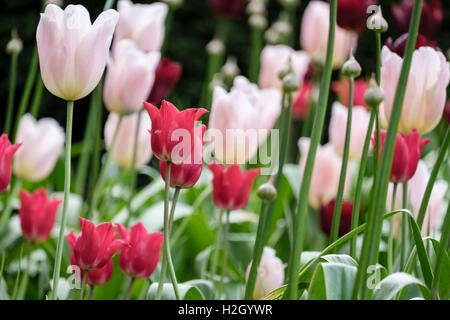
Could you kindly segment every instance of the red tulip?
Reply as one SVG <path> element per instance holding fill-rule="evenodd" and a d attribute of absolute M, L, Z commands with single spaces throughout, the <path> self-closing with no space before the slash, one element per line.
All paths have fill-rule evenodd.
<path fill-rule="evenodd" d="M 425 0 L 423 4 L 420 22 L 419 32 L 427 37 L 431 37 L 436 33 L 439 28 L 444 16 L 440 0 Z M 408 32 L 413 8 L 414 4 L 414 0 L 403 0 L 397 4 L 393 4 L 392 8 L 392 12 L 396 21 L 398 29 L 402 33 Z"/>
<path fill-rule="evenodd" d="M 116 227 L 111 223 L 102 223 L 96 226 L 90 221 L 80 217 L 81 227 L 81 233 L 77 236 L 72 232 L 66 236 L 66 238 L 70 245 L 74 259 L 75 264 L 84 270 L 97 269 L 101 268 L 107 264 L 115 252 L 127 246 L 127 242 L 117 238 Z"/>
<path fill-rule="evenodd" d="M 244 1 L 242 0 L 208 0 L 209 4 L 212 9 L 216 14 L 225 18 L 232 18 L 238 15 L 242 10 L 244 5 Z"/>
<path fill-rule="evenodd" d="M 363 32 L 366 27 L 366 23 L 368 16 L 368 7 L 372 5 L 376 5 L 378 1 L 372 0 L 338 0 L 337 17 L 337 24 L 342 28 L 358 32 Z"/>
<path fill-rule="evenodd" d="M 414 128 L 411 134 L 406 135 L 399 133 L 397 135 L 395 144 L 390 177 L 390 182 L 405 182 L 412 178 L 412 177 L 416 171 L 422 150 L 431 140 L 430 138 L 420 139 L 420 133 Z M 380 133 L 380 155 L 382 153 L 387 131 L 381 130 Z M 374 146 L 375 146 L 375 139 L 371 139 Z"/>
<path fill-rule="evenodd" d="M 343 201 L 342 205 L 340 222 L 339 227 L 339 237 L 348 233 L 351 229 L 351 224 L 353 208 L 353 202 Z M 329 236 L 331 232 L 332 222 L 335 206 L 335 198 L 326 205 L 321 207 L 320 215 L 320 219 L 322 230 Z"/>
<path fill-rule="evenodd" d="M 450 100 L 448 101 L 447 101 L 444 111 L 444 116 L 447 122 L 447 124 L 450 124 Z"/>
<path fill-rule="evenodd" d="M 119 265 L 124 273 L 131 277 L 141 279 L 147 279 L 154 272 L 161 254 L 161 249 L 164 237 L 161 232 L 148 233 L 142 223 L 139 222 L 131 227 L 131 233 L 122 225 L 118 225 L 121 238 L 128 242 L 129 246 L 126 248 L 122 249 L 119 258 Z"/>
<path fill-rule="evenodd" d="M 299 120 L 303 120 L 307 116 L 310 104 L 311 97 L 313 92 L 313 85 L 311 81 L 308 81 L 303 83 L 303 84 L 299 89 L 294 95 L 294 101 L 292 107 L 292 116 Z"/>
<path fill-rule="evenodd" d="M 393 52 L 397 53 L 399 56 L 403 57 L 406 46 L 406 45 L 408 38 L 408 33 L 406 33 L 401 36 L 394 41 L 393 42 L 392 38 L 388 38 L 386 42 L 386 46 Z M 418 33 L 415 50 L 416 49 L 417 49 L 424 46 L 428 46 L 430 47 L 437 48 L 437 43 L 434 41 L 428 41 L 423 35 L 419 34 Z"/>
<path fill-rule="evenodd" d="M 215 204 L 223 210 L 236 210 L 244 208 L 247 203 L 254 179 L 260 174 L 260 168 L 243 171 L 242 172 L 239 165 L 235 164 L 230 165 L 225 168 L 221 165 L 216 163 L 212 163 L 208 166 L 213 174 L 213 187 L 212 194 Z"/>
<path fill-rule="evenodd" d="M 14 154 L 20 146 L 22 144 L 11 144 L 6 134 L 2 134 L 0 137 L 0 193 L 4 192 L 8 187 L 11 177 L 11 164 Z"/>
<path fill-rule="evenodd" d="M 151 145 L 153 154 L 161 161 L 170 161 L 174 163 L 179 163 L 187 161 L 191 161 L 191 163 L 201 163 L 201 159 L 195 158 L 197 153 L 191 154 L 184 154 L 184 150 L 187 153 L 194 148 L 199 148 L 198 143 L 196 130 L 200 130 L 194 124 L 208 110 L 201 108 L 191 108 L 180 111 L 170 102 L 163 100 L 160 109 L 150 103 L 144 102 L 144 103 L 152 122 L 151 130 L 149 131 L 151 135 Z"/>
<path fill-rule="evenodd" d="M 182 68 L 181 64 L 177 62 L 172 61 L 168 58 L 162 58 L 159 63 L 155 72 L 155 78 L 153 86 L 150 94 L 148 100 L 149 101 L 154 104 L 160 104 L 161 100 L 165 98 L 176 84 L 181 76 Z"/>
<path fill-rule="evenodd" d="M 348 107 L 349 99 L 349 79 L 346 77 L 339 81 L 333 81 L 331 87 L 334 92 L 338 95 L 339 99 L 344 106 Z M 354 81 L 354 89 L 353 106 L 363 106 L 368 108 L 364 101 L 364 96 L 368 86 L 367 81 L 363 79 L 359 79 Z"/>
<path fill-rule="evenodd" d="M 89 285 L 102 285 L 108 282 L 112 276 L 113 268 L 113 263 L 110 259 L 103 267 L 96 269 L 89 270 L 87 275 L 86 282 Z M 84 270 L 80 268 L 80 272 L 75 274 L 77 277 L 77 281 L 81 282 L 84 276 Z M 72 265 L 77 266 L 72 253 L 71 257 L 71 261 Z"/>
<path fill-rule="evenodd" d="M 49 199 L 45 189 L 42 188 L 32 193 L 28 193 L 25 189 L 20 191 L 20 203 L 19 214 L 22 232 L 25 238 L 30 241 L 39 243 L 46 241 L 49 236 L 54 225 L 58 208 L 62 200 L 57 198 Z"/>

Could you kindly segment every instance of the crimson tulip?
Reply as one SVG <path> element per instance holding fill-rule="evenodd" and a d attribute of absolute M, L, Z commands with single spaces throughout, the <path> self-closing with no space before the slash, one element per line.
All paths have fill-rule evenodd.
<path fill-rule="evenodd" d="M 339 99 L 344 106 L 348 107 L 349 99 L 349 79 L 346 77 L 339 81 L 333 81 L 331 87 L 334 92 L 338 95 Z M 368 108 L 364 101 L 364 96 L 366 91 L 368 87 L 367 81 L 364 79 L 359 79 L 354 81 L 354 87 L 353 106 L 363 106 Z"/>
<path fill-rule="evenodd" d="M 57 198 L 49 199 L 45 189 L 41 188 L 31 194 L 24 190 L 20 190 L 20 203 L 19 214 L 23 236 L 31 242 L 40 243 L 46 241 L 49 236 L 54 225 L 58 208 L 62 201 L 61 199 Z"/>
<path fill-rule="evenodd" d="M 349 201 L 343 201 L 342 205 L 340 222 L 339 227 L 339 231 L 338 233 L 340 237 L 347 233 L 351 230 L 351 224 L 353 208 L 353 203 Z M 330 235 L 332 224 L 333 217 L 335 206 L 335 198 L 326 205 L 321 207 L 320 214 L 320 219 L 321 227 L 324 233 Z"/>
<path fill-rule="evenodd" d="M 102 285 L 108 282 L 111 278 L 113 270 L 113 263 L 111 259 L 102 267 L 97 269 L 95 269 L 89 270 L 86 279 L 86 283 L 93 286 L 98 285 Z M 80 269 L 79 277 L 79 280 L 77 276 L 77 280 L 81 282 L 84 276 L 84 270 Z M 76 263 L 74 259 L 73 258 L 73 253 L 71 256 L 71 261 L 72 265 L 76 265 Z M 77 273 L 74 274 L 78 275 Z"/>
<path fill-rule="evenodd" d="M 436 34 L 444 17 L 441 1 L 439 0 L 426 0 L 423 2 L 419 31 L 420 33 L 427 37 L 431 37 Z M 409 26 L 411 20 L 412 12 L 414 4 L 414 0 L 403 0 L 397 4 L 393 4 L 392 8 L 392 12 L 397 24 L 398 29 L 402 33 L 408 32 Z"/>
<path fill-rule="evenodd" d="M 154 272 L 160 257 L 162 244 L 164 238 L 161 232 L 148 233 L 142 223 L 139 222 L 131 227 L 131 231 L 129 234 L 128 229 L 121 225 L 118 225 L 121 238 L 128 242 L 129 246 L 121 250 L 119 258 L 119 266 L 124 273 L 131 277 L 141 279 L 147 279 Z"/>
<path fill-rule="evenodd" d="M 176 164 L 187 161 L 191 161 L 191 163 L 201 163 L 201 159 L 191 159 L 198 154 L 183 154 L 188 152 L 194 148 L 199 148 L 197 139 L 198 133 L 195 132 L 199 130 L 194 123 L 208 110 L 201 108 L 191 108 L 180 111 L 170 102 L 163 100 L 159 109 L 149 102 L 143 102 L 151 119 L 152 124 L 150 132 L 151 136 L 151 145 L 153 154 L 161 161 L 169 161 Z M 185 141 L 188 137 L 189 141 Z"/>
<path fill-rule="evenodd" d="M 403 57 L 406 46 L 406 45 L 408 38 L 408 33 L 405 33 L 394 41 L 393 42 L 392 38 L 388 38 L 386 42 L 386 46 L 393 52 L 397 53 L 399 56 Z M 437 48 L 437 43 L 434 41 L 428 41 L 422 34 L 418 34 L 417 38 L 416 43 L 415 49 L 426 46 L 430 47 Z"/>
<path fill-rule="evenodd" d="M 11 175 L 12 169 L 11 165 L 12 159 L 15 153 L 21 144 L 12 144 L 8 138 L 7 134 L 2 134 L 0 137 L 0 193 L 4 192 L 7 189 L 11 179 Z"/>
<path fill-rule="evenodd" d="M 159 104 L 167 96 L 178 81 L 181 75 L 182 67 L 180 63 L 173 61 L 168 58 L 162 58 L 159 62 L 155 72 L 155 78 L 153 86 L 150 94 L 147 100 L 154 104 Z"/>
<path fill-rule="evenodd" d="M 238 15 L 243 9 L 244 5 L 244 1 L 242 0 L 208 0 L 209 4 L 212 10 L 218 15 L 225 18 L 232 18 Z"/>
<path fill-rule="evenodd" d="M 247 203 L 254 179 L 261 173 L 259 168 L 242 171 L 241 170 L 239 165 L 235 164 L 230 165 L 225 168 L 221 165 L 216 163 L 212 163 L 208 166 L 213 174 L 213 187 L 212 194 L 215 204 L 223 210 L 236 210 L 244 208 Z"/>
<path fill-rule="evenodd" d="M 99 269 L 106 265 L 114 254 L 114 253 L 128 245 L 126 241 L 122 239 L 117 239 L 118 234 L 116 231 L 117 227 L 110 223 L 102 223 L 96 226 L 90 221 L 80 217 L 81 227 L 81 233 L 76 237 L 73 231 L 67 235 L 66 238 L 72 250 L 75 264 L 84 270 Z"/>
<path fill-rule="evenodd" d="M 377 0 L 338 0 L 337 15 L 337 24 L 342 28 L 358 32 L 363 32 L 366 27 L 366 23 L 368 15 L 368 8 L 373 5 L 377 4 Z"/>
<path fill-rule="evenodd" d="M 406 135 L 404 134 L 398 133 L 396 139 L 390 176 L 390 182 L 405 182 L 411 179 L 416 171 L 421 155 L 423 148 L 432 140 L 428 138 L 421 139 L 419 132 L 415 129 L 413 129 L 412 133 Z M 382 152 L 386 136 L 386 130 L 380 130 L 380 156 Z M 375 137 L 372 141 L 374 146 L 376 142 Z"/>

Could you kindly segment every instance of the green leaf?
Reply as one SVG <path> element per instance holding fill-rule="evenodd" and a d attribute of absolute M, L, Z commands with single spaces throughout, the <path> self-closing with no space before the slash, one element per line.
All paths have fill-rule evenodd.
<path fill-rule="evenodd" d="M 436 275 L 435 280 L 436 284 L 433 284 L 438 288 L 440 300 L 441 299 L 445 300 L 450 298 L 450 272 L 447 271 L 450 270 L 450 259 L 448 253 L 443 249 L 441 259 L 439 263 L 440 264 L 439 269 L 440 267 L 441 272 L 439 272 L 439 276 Z M 433 245 L 436 257 L 439 255 L 441 245 L 439 241 L 430 237 L 426 240 L 430 240 Z M 435 262 L 438 263 L 438 261 Z"/>
<path fill-rule="evenodd" d="M 308 300 L 346 300 L 351 299 L 352 291 L 357 273 L 357 269 L 355 266 L 342 263 L 331 262 L 329 263 L 320 263 L 317 267 L 313 275 L 308 291 Z"/>
<path fill-rule="evenodd" d="M 195 286 L 187 284 L 178 284 L 178 287 L 181 299 L 186 300 L 205 300 L 204 296 L 200 290 Z M 163 286 L 161 298 L 163 300 L 176 300 L 174 291 L 171 283 L 164 283 Z M 147 300 L 155 300 L 156 292 L 158 287 L 158 283 L 153 283 L 150 287 L 147 296 Z"/>
<path fill-rule="evenodd" d="M 336 263 L 340 263 L 356 267 L 358 267 L 358 263 L 350 256 L 345 254 L 329 254 L 321 257 L 322 260 L 332 263 L 332 262 Z"/>
<path fill-rule="evenodd" d="M 205 299 L 210 300 L 214 299 L 214 286 L 212 282 L 207 280 L 199 279 L 195 279 L 182 283 L 185 285 L 189 285 L 195 287 L 200 290 L 203 295 Z"/>
<path fill-rule="evenodd" d="M 384 279 L 380 282 L 374 290 L 373 298 L 376 300 L 390 300 L 394 299 L 399 292 L 403 289 L 411 285 L 415 285 L 418 286 L 425 298 L 429 297 L 429 291 L 422 281 L 421 281 L 409 274 L 401 272 L 397 272 L 389 275 Z"/>

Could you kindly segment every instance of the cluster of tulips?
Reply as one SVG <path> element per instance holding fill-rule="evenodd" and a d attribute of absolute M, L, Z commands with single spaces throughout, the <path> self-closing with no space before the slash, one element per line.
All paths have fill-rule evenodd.
<path fill-rule="evenodd" d="M 378 264 L 382 233 L 387 234 L 386 269 L 389 275 L 412 273 L 418 255 L 423 279 L 408 283 L 420 283 L 424 298 L 449 298 L 450 288 L 441 289 L 438 275 L 448 272 L 438 259 L 434 273 L 422 237 L 440 237 L 435 255 L 446 261 L 450 229 L 449 213 L 442 219 L 448 197 L 448 182 L 438 177 L 440 168 L 448 167 L 450 105 L 446 101 L 450 72 L 449 63 L 433 39 L 443 18 L 440 1 L 402 1 L 393 5 L 392 12 L 402 36 L 381 46 L 381 36 L 389 27 L 376 0 L 353 1 L 347 0 L 309 1 L 302 16 L 300 30 L 301 51 L 293 49 L 292 30 L 298 1 L 281 1 L 283 9 L 279 19 L 267 29 L 266 0 L 250 0 L 247 9 L 252 36 L 249 78 L 237 74 L 236 62 L 229 60 L 220 71 L 227 37 L 219 32 L 207 47 L 209 63 L 203 92 L 199 93 L 202 108 L 183 108 L 165 100 L 181 76 L 181 64 L 161 56 L 167 12 L 177 10 L 181 4 L 174 0 L 137 5 L 128 0 L 118 0 L 117 10 L 111 9 L 113 1 L 106 1 L 105 9 L 92 24 L 88 10 L 80 5 L 69 5 L 63 9 L 55 3 L 47 3 L 38 23 L 36 34 L 40 80 L 51 94 L 67 101 L 67 121 L 65 130 L 52 118 L 36 119 L 38 113 L 16 112 L 16 127 L 11 126 L 13 97 L 0 140 L 0 193 L 4 194 L 0 227 L 0 237 L 6 238 L 14 217 L 15 199 L 19 196 L 18 215 L 23 236 L 29 243 L 29 257 L 35 247 L 53 237 L 57 239 L 54 268 L 47 298 L 58 299 L 65 239 L 71 248 L 70 263 L 80 286 L 79 299 L 87 296 L 86 288 L 106 284 L 113 275 L 113 257 L 117 252 L 120 270 L 131 279 L 125 297 L 129 299 L 136 279 L 149 279 L 160 264 L 157 279 L 148 294 L 158 300 L 169 290 L 176 299 L 184 298 L 178 282 L 170 245 L 177 203 L 181 190 L 194 188 L 205 170 L 213 174 L 209 193 L 220 212 L 219 224 L 225 226 L 218 234 L 211 261 L 214 274 L 221 254 L 223 260 L 216 298 L 227 298 L 225 284 L 227 275 L 230 216 L 248 206 L 256 178 L 263 180 L 256 193 L 260 210 L 251 260 L 246 271 L 243 298 L 357 298 L 382 297 L 366 286 L 367 268 Z M 91 94 L 93 102 L 101 100 L 109 113 L 103 132 L 106 151 L 101 168 L 93 169 L 87 200 L 78 213 L 81 227 L 78 235 L 66 230 L 72 182 L 71 153 L 74 103 Z M 158 159 L 160 175 L 164 183 L 163 232 L 148 232 L 132 205 L 139 172 L 153 156 Z M 340 254 L 326 261 L 343 263 L 350 260 L 359 265 L 352 275 L 352 288 L 344 296 L 322 295 L 312 288 L 319 275 L 308 280 L 310 290 L 300 289 L 299 282 L 328 254 L 335 253 L 344 242 L 349 242 L 348 255 Z M 290 240 L 287 269 L 274 248 L 267 245 L 274 209 L 289 160 L 300 163 L 292 189 L 298 192 L 293 213 L 285 210 Z M 106 220 L 100 204 L 107 199 L 105 185 L 111 160 L 119 169 L 130 173 L 124 220 Z M 362 69 L 355 57 L 359 34 L 370 31 L 377 40 L 376 69 L 371 79 L 361 78 Z M 308 211 L 317 213 L 321 229 L 328 238 L 328 246 L 306 261 L 304 250 Z M 31 193 L 21 186 L 38 185 L 52 174 L 64 148 L 64 195 L 51 197 L 42 185 Z M 212 0 L 208 2 L 220 21 L 230 21 L 243 10 L 244 0 Z M 26 273 L 17 277 L 15 288 L 8 293 L 13 300 L 27 298 L 29 259 Z M 263 166 L 261 151 L 269 142 L 279 148 L 274 167 Z M 321 145 L 330 88 L 339 99 L 331 105 L 327 144 Z M 427 144 L 440 149 L 434 158 L 426 162 L 420 158 Z M 302 127 L 297 150 L 292 153 L 293 131 L 290 125 Z M 14 38 L 8 46 L 13 58 L 21 51 L 20 40 Z M 446 132 L 438 141 L 432 141 L 437 127 Z M 340 70 L 341 80 L 331 81 L 332 70 Z M 208 127 L 200 122 L 209 114 Z M 93 117 L 90 127 L 101 126 Z M 0 274 L 0 292 L 4 265 Z M 273 134 L 276 127 L 281 135 Z"/>

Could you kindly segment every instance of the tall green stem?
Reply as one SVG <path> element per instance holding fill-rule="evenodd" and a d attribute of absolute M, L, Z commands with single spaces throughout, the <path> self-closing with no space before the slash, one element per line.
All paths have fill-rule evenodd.
<path fill-rule="evenodd" d="M 72 133 L 73 114 L 74 102 L 72 101 L 67 101 L 66 137 L 65 159 L 65 172 L 64 195 L 62 214 L 60 225 L 59 235 L 57 245 L 53 277 L 53 285 L 51 297 L 52 300 L 56 300 L 59 282 L 60 273 L 62 256 L 64 244 L 65 225 L 66 225 L 67 212 L 69 205 L 70 190 L 71 180 L 71 155 Z"/>
<path fill-rule="evenodd" d="M 31 105 L 30 111 L 31 115 L 35 118 L 38 118 L 40 108 L 41 104 L 44 85 L 40 75 L 37 76 L 35 88 Z"/>
<path fill-rule="evenodd" d="M 376 49 L 377 47 L 376 56 L 376 81 L 378 86 L 380 85 L 381 77 L 381 33 L 378 31 L 375 32 L 376 38 Z"/>
<path fill-rule="evenodd" d="M 401 229 L 401 252 L 400 261 L 400 265 L 402 268 L 406 260 L 408 243 L 407 244 L 408 239 L 407 235 L 408 227 L 408 222 L 402 216 Z M 408 182 L 404 182 L 403 184 L 402 195 L 402 208 L 404 209 L 408 209 Z"/>
<path fill-rule="evenodd" d="M 210 273 L 210 277 L 212 280 L 217 269 L 218 255 L 220 244 L 222 226 L 222 222 L 224 210 L 220 210 L 218 227 L 216 235 L 212 260 L 212 263 Z"/>
<path fill-rule="evenodd" d="M 88 273 L 89 270 L 84 270 L 81 286 L 80 292 L 79 295 L 78 300 L 84 300 L 84 294 L 86 286 Z"/>
<path fill-rule="evenodd" d="M 335 242 L 338 237 L 340 222 L 342 206 L 345 183 L 346 178 L 350 146 L 352 114 L 353 104 L 354 77 L 349 77 L 349 95 L 348 112 L 347 119 L 345 140 L 342 160 L 340 176 L 337 194 L 334 209 L 332 220 L 332 224 L 330 238 L 329 244 Z"/>
<path fill-rule="evenodd" d="M 227 270 L 227 260 L 229 236 L 230 221 L 229 217 L 230 215 L 230 211 L 226 211 L 226 219 L 224 232 L 223 243 L 223 253 L 221 280 L 221 291 L 224 295 L 225 293 L 225 278 Z"/>
<path fill-rule="evenodd" d="M 258 26 L 251 26 L 251 39 L 249 69 L 249 81 L 255 83 L 258 81 L 258 77 L 260 65 L 260 55 L 263 43 L 263 30 Z"/>
<path fill-rule="evenodd" d="M 336 24 L 337 6 L 337 0 L 331 0 L 330 7 L 330 25 L 328 37 L 326 60 L 320 88 L 319 99 L 317 110 L 315 117 L 309 150 L 307 157 L 305 168 L 301 183 L 300 193 L 297 205 L 297 211 L 294 217 L 294 239 L 289 261 L 288 272 L 288 285 L 285 298 L 290 299 L 297 299 L 298 279 L 298 272 L 301 254 L 303 247 L 304 235 L 308 206 L 309 191 L 316 153 L 322 134 L 328 98 L 332 69 L 332 62 Z"/>
<path fill-rule="evenodd" d="M 17 300 L 23 300 L 26 294 L 26 291 L 28 286 L 29 278 L 29 274 L 31 263 L 31 256 L 33 249 L 33 243 L 29 243 L 29 250 L 27 256 L 27 265 L 25 270 L 25 274 L 23 275 L 17 297 Z"/>
<path fill-rule="evenodd" d="M 3 132 L 9 135 L 10 134 L 12 118 L 14 102 L 17 75 L 18 53 L 11 53 L 10 74 L 9 89 L 8 94 L 7 109 Z"/>
<path fill-rule="evenodd" d="M 130 299 L 134 283 L 135 283 L 135 278 L 132 278 L 130 282 L 129 287 L 128 287 L 125 299 L 128 300 Z"/>
<path fill-rule="evenodd" d="M 394 217 L 390 217 L 389 220 L 389 228 L 388 243 L 387 258 L 388 272 L 389 274 L 393 272 L 393 251 L 394 229 Z M 393 185 L 393 189 L 391 203 L 390 210 L 393 211 L 395 210 L 395 205 L 397 193 L 398 183 L 394 183 Z"/>
<path fill-rule="evenodd" d="M 382 213 L 385 209 L 390 170 L 391 168 L 394 147 L 404 100 L 410 67 L 417 37 L 421 11 L 423 0 L 417 0 L 414 5 L 408 39 L 394 101 L 382 154 L 380 169 L 377 176 L 374 193 L 374 200 L 369 211 L 368 227 L 366 232 L 364 238 L 359 267 L 353 290 L 353 298 L 356 299 L 361 291 L 361 298 L 367 298 L 365 282 L 367 275 L 367 266 L 375 264 L 378 256 L 379 245 L 381 237 L 382 218 Z"/>

